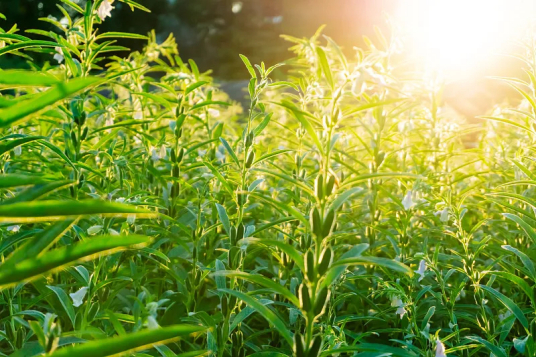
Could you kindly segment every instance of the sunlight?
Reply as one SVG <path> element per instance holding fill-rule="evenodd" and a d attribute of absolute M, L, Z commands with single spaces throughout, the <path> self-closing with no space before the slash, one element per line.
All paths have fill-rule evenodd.
<path fill-rule="evenodd" d="M 402 30 L 409 38 L 409 47 L 416 56 L 422 59 L 428 68 L 448 72 L 454 72 L 458 75 L 463 75 L 469 72 L 476 71 L 496 60 L 497 54 L 503 53 L 514 45 L 515 41 L 528 29 L 536 9 L 535 0 L 451 0 L 447 1 L 443 0 L 428 1 L 422 0 L 412 0 L 401 4 L 397 15 L 402 25 Z"/>

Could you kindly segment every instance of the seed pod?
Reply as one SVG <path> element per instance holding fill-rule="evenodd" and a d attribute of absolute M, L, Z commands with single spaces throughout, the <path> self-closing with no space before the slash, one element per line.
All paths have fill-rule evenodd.
<path fill-rule="evenodd" d="M 330 266 L 332 262 L 333 255 L 332 253 L 332 249 L 328 246 L 322 253 L 320 257 L 320 263 L 318 267 L 318 273 L 321 277 L 322 276 L 326 273 Z"/>
<path fill-rule="evenodd" d="M 175 131 L 175 135 L 177 139 L 180 139 L 182 137 L 183 131 L 182 129 L 177 127 Z"/>
<path fill-rule="evenodd" d="M 71 139 L 73 144 L 73 148 L 74 146 L 76 149 L 77 145 L 77 140 L 76 135 L 74 131 L 71 131 Z"/>
<path fill-rule="evenodd" d="M 317 197 L 321 200 L 324 198 L 323 179 L 323 175 L 321 174 L 319 174 L 316 179 L 315 184 L 315 192 Z"/>
<path fill-rule="evenodd" d="M 298 154 L 296 154 L 295 157 L 295 164 L 297 167 L 301 166 L 301 156 Z"/>
<path fill-rule="evenodd" d="M 238 299 L 234 296 L 231 296 L 229 300 L 229 305 L 228 303 L 229 309 L 231 311 L 235 308 L 237 300 Z"/>
<path fill-rule="evenodd" d="M 240 249 L 237 247 L 234 246 L 230 248 L 229 253 L 229 264 L 232 269 L 234 269 L 238 268 L 240 255 Z"/>
<path fill-rule="evenodd" d="M 181 147 L 178 154 L 177 159 L 177 163 L 181 163 L 183 159 L 185 151 L 186 150 L 182 147 Z"/>
<path fill-rule="evenodd" d="M 310 250 L 306 252 L 304 262 L 305 266 L 305 270 L 307 277 L 308 280 L 312 282 L 315 281 L 316 274 L 315 273 L 315 269 L 314 254 L 312 250 Z"/>
<path fill-rule="evenodd" d="M 311 211 L 310 218 L 312 226 L 312 231 L 318 238 L 322 238 L 322 230 L 323 232 L 322 225 L 322 220 L 320 214 L 320 213 L 317 207 L 314 207 Z"/>
<path fill-rule="evenodd" d="M 172 177 L 178 178 L 180 175 L 180 170 L 179 166 L 175 165 L 174 164 L 172 171 Z"/>
<path fill-rule="evenodd" d="M 174 148 L 173 147 L 170 151 L 170 158 L 171 162 L 176 163 L 177 161 L 176 152 Z"/>
<path fill-rule="evenodd" d="M 334 175 L 330 175 L 326 185 L 326 193 L 325 191 L 326 196 L 330 196 L 332 194 L 335 182 L 335 177 Z"/>
<path fill-rule="evenodd" d="M 194 244 L 192 255 L 194 259 L 197 259 L 197 248 Z"/>
<path fill-rule="evenodd" d="M 237 201 L 239 206 L 241 206 L 246 205 L 244 204 L 248 202 L 247 201 L 248 197 L 247 194 L 237 193 Z"/>
<path fill-rule="evenodd" d="M 323 340 L 321 335 L 317 335 L 312 341 L 307 354 L 307 357 L 316 357 L 318 356 L 321 349 Z"/>
<path fill-rule="evenodd" d="M 297 357 L 305 357 L 305 352 L 304 343 L 302 335 L 298 332 L 297 331 L 294 335 L 294 344 L 293 348 L 294 356 Z"/>
<path fill-rule="evenodd" d="M 317 293 L 315 299 L 314 308 L 314 312 L 315 316 L 317 316 L 323 314 L 325 306 L 329 296 L 329 290 L 325 287 L 324 287 L 319 291 Z"/>
<path fill-rule="evenodd" d="M 243 224 L 241 222 L 236 230 L 236 242 L 240 241 L 244 236 L 245 228 Z"/>
<path fill-rule="evenodd" d="M 88 132 L 88 127 L 86 126 L 83 131 L 81 137 L 81 141 L 84 141 L 86 139 Z"/>
<path fill-rule="evenodd" d="M 322 231 L 323 237 L 326 237 L 330 235 L 335 222 L 335 214 L 334 210 L 330 209 L 327 214 L 324 220 L 323 225 Z"/>
<path fill-rule="evenodd" d="M 255 157 L 255 152 L 251 151 L 253 152 L 250 152 L 247 158 L 246 164 L 246 168 L 250 168 L 252 165 L 254 161 Z"/>
<path fill-rule="evenodd" d="M 310 297 L 309 290 L 306 284 L 302 283 L 299 290 L 299 298 L 301 307 L 303 311 L 308 312 L 311 308 L 311 302 Z"/>
<path fill-rule="evenodd" d="M 237 231 L 235 227 L 233 225 L 230 229 L 230 232 L 229 236 L 231 244 L 231 246 L 235 246 L 237 241 Z"/>
<path fill-rule="evenodd" d="M 250 132 L 252 133 L 249 133 L 246 137 L 245 147 L 248 148 L 253 144 L 254 134 L 254 132 Z"/>

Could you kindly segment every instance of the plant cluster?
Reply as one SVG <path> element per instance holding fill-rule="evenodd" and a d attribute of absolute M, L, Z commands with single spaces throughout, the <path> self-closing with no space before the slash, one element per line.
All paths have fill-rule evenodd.
<path fill-rule="evenodd" d="M 111 0 L 86 1 L 85 8 L 70 0 L 61 0 L 62 21 L 55 22 L 58 32 L 27 31 L 38 40 L 19 34 L 16 26 L 0 31 L 0 55 L 16 55 L 26 60 L 30 70 L 0 70 L 0 258 L 0 354 L 18 356 L 274 356 L 316 357 L 321 356 L 461 356 L 535 356 L 536 211 L 534 161 L 536 109 L 536 37 L 524 42 L 522 60 L 528 79 L 500 78 L 523 95 L 520 105 L 512 109 L 498 107 L 478 124 L 467 123 L 441 102 L 442 84 L 407 69 L 399 39 L 380 34 L 349 58 L 332 39 L 317 33 L 309 40 L 285 36 L 295 56 L 285 63 L 287 81 L 271 80 L 277 66 L 252 65 L 245 56 L 241 57 L 251 77 L 248 88 L 249 106 L 243 109 L 220 91 L 208 72 L 201 73 L 194 62 L 181 60 L 173 36 L 159 44 L 152 35 L 99 31 L 99 25 L 114 13 Z M 119 56 L 115 38 L 138 39 L 147 43 L 143 51 Z M 32 62 L 32 52 L 49 53 L 51 61 L 40 68 Z M 117 0 L 139 10 L 148 10 L 131 0 Z"/>

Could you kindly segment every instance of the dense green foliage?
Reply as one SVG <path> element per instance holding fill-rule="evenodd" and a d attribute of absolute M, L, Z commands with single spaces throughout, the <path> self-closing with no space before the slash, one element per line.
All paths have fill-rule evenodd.
<path fill-rule="evenodd" d="M 442 84 L 408 71 L 396 39 L 387 39 L 379 33 L 375 44 L 347 59 L 332 40 L 317 34 L 310 39 L 290 38 L 295 57 L 286 63 L 290 74 L 287 82 L 270 81 L 273 69 L 242 59 L 251 76 L 249 88 L 250 107 L 243 110 L 216 87 L 207 73 L 200 73 L 194 62 L 181 61 L 173 37 L 160 44 L 151 36 L 98 32 L 109 0 L 89 1 L 84 9 L 68 0 L 61 4 L 75 14 L 62 28 L 65 35 L 31 30 L 32 40 L 13 29 L 0 33 L 0 53 L 21 56 L 34 68 L 30 71 L 1 70 L 0 123 L 1 197 L 0 208 L 0 351 L 3 355 L 104 356 L 121 354 L 143 356 L 447 356 L 534 356 L 536 259 L 536 215 L 534 153 L 536 110 L 536 38 L 524 43 L 523 61 L 528 79 L 502 79 L 520 92 L 524 99 L 516 109 L 499 108 L 477 125 L 469 125 L 441 103 Z M 119 50 L 112 39 L 126 37 L 147 42 L 143 52 L 111 58 L 104 69 L 99 65 L 109 52 Z M 54 63 L 38 68 L 30 62 L 33 51 L 48 53 Z M 132 0 L 117 0 L 136 7 Z"/>

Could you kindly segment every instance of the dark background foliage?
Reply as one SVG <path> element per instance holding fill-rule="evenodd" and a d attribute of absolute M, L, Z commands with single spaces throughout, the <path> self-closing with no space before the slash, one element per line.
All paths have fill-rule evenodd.
<path fill-rule="evenodd" d="M 163 40 L 171 33 L 176 37 L 181 57 L 194 59 L 202 70 L 213 69 L 215 77 L 226 80 L 248 78 L 237 53 L 244 53 L 255 63 L 262 61 L 271 64 L 285 60 L 289 55 L 288 50 L 289 44 L 280 38 L 280 34 L 287 34 L 299 37 L 310 37 L 321 24 L 327 24 L 325 32 L 336 40 L 349 51 L 355 46 L 361 44 L 361 35 L 373 33 L 373 25 L 385 23 L 384 11 L 392 9 L 394 2 L 390 0 L 251 0 L 140 0 L 139 3 L 151 9 L 150 15 L 138 10 L 133 12 L 125 4 L 115 1 L 111 19 L 107 19 L 102 26 L 102 31 L 122 31 L 144 34 L 155 28 L 158 39 Z M 1 26 L 7 29 L 16 24 L 22 31 L 33 28 L 51 30 L 52 26 L 36 19 L 52 15 L 59 20 L 62 16 L 54 0 L 2 0 L 0 4 L 0 10 L 8 19 Z M 143 44 L 138 41 L 123 40 L 121 44 L 133 49 L 140 49 Z M 10 62 L 9 67 L 17 66 L 17 62 Z"/>

